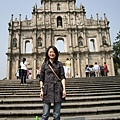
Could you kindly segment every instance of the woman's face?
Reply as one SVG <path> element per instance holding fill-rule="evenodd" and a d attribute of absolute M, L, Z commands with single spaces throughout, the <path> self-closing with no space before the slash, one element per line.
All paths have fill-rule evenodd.
<path fill-rule="evenodd" d="M 50 59 L 55 59 L 56 55 L 53 49 L 54 48 L 50 48 L 48 52 L 48 55 Z"/>

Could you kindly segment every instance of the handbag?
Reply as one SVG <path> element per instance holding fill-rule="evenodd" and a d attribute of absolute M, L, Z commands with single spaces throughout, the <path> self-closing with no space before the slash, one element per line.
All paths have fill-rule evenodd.
<path fill-rule="evenodd" d="M 50 68 L 56 77 L 57 79 L 61 81 L 61 80 L 58 76 L 53 69 L 50 64 L 48 64 Z M 63 101 L 67 101 L 66 100 L 65 96 L 64 98 L 62 98 Z"/>

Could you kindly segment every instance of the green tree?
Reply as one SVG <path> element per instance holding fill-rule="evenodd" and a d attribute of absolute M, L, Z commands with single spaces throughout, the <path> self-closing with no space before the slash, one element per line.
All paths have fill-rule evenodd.
<path fill-rule="evenodd" d="M 120 68 L 120 30 L 118 34 L 117 32 L 117 36 L 114 43 L 113 44 L 113 52 L 114 50 L 113 57 L 115 70 L 115 73 L 117 76 L 118 72 L 117 74 L 117 69 Z"/>

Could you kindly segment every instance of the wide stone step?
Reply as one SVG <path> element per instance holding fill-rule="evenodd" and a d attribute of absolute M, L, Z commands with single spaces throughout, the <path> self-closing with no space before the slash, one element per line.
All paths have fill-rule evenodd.
<path fill-rule="evenodd" d="M 77 83 L 77 84 L 85 85 L 85 84 L 89 85 L 90 84 L 90 85 L 98 84 L 99 85 L 103 83 L 106 85 L 108 84 L 108 85 L 112 85 L 112 83 L 117 85 L 117 83 L 120 83 L 120 81 L 115 81 L 115 82 L 112 80 L 112 81 L 87 81 L 85 80 L 85 82 L 82 82 L 81 80 L 80 81 L 74 81 L 74 80 L 73 81 L 68 81 L 67 79 L 66 82 L 68 85 L 70 85 L 75 83 Z M 4 82 L 2 83 L 2 82 L 0 82 L 0 86 L 3 86 L 4 85 L 4 86 L 7 86 L 7 85 L 17 85 L 20 86 L 21 85 L 20 82 L 12 81 L 12 82 L 7 81 L 7 83 Z M 27 82 L 27 84 L 29 84 L 29 85 L 39 85 L 39 82 L 33 82 L 33 83 Z M 111 82 L 113 82 L 111 83 Z"/>
<path fill-rule="evenodd" d="M 120 112 L 120 106 L 107 106 L 103 107 L 99 107 L 85 108 L 77 108 L 77 110 L 75 109 L 69 109 L 71 108 L 67 109 L 63 109 L 62 107 L 61 112 L 61 116 L 66 116 L 67 114 L 67 118 L 69 116 L 73 116 L 73 115 L 77 116 L 90 115 L 94 115 L 92 114 L 96 115 L 112 113 L 113 115 L 113 113 L 117 113 Z M 35 109 L 31 110 L 4 110 L 0 111 L 0 117 L 7 117 L 5 116 L 9 117 L 9 118 L 14 116 L 15 117 L 22 117 L 20 116 L 25 117 L 34 117 L 36 115 L 40 115 L 41 117 L 42 113 L 42 109 L 37 110 Z M 52 114 L 52 108 L 51 110 L 51 116 Z"/>
<path fill-rule="evenodd" d="M 118 91 L 113 92 L 115 91 L 113 91 L 109 91 L 111 92 L 98 92 L 100 93 L 96 92 L 98 93 L 90 92 L 92 93 L 86 92 L 87 93 L 83 92 L 75 93 L 70 93 L 66 95 L 69 97 L 73 97 L 77 96 L 75 97 L 86 96 L 100 96 L 107 95 L 105 96 L 112 95 L 120 95 L 120 92 Z M 23 92 L 24 93 L 4 93 L 0 94 L 0 98 L 9 98 L 7 97 L 11 98 L 15 98 L 20 97 L 24 98 L 27 97 L 39 97 L 40 92 L 35 92 L 34 94 L 30 93 L 30 95 L 28 91 L 28 94 Z"/>
<path fill-rule="evenodd" d="M 66 103 L 70 103 L 69 104 L 72 102 L 79 102 L 94 101 L 103 101 L 108 100 L 106 101 L 113 100 L 120 100 L 120 95 L 110 95 L 106 96 L 94 96 L 80 97 L 66 97 Z M 8 104 L 12 104 L 23 103 L 21 104 L 28 103 L 41 103 L 42 101 L 39 96 L 37 97 L 33 97 L 35 96 L 31 97 L 25 97 L 24 99 L 20 97 L 14 98 L 2 98 L 4 99 L 0 98 L 0 104 L 5 104 L 3 105 Z"/>
<path fill-rule="evenodd" d="M 101 86 L 103 85 L 99 86 L 96 85 L 92 86 L 79 86 L 75 87 L 75 86 L 70 87 L 66 87 L 66 89 L 71 91 L 72 89 L 72 91 L 75 90 L 100 90 L 113 89 L 119 89 L 120 87 L 118 85 L 114 86 L 115 85 L 109 86 Z M 32 87 L 28 85 L 29 86 L 22 86 L 24 87 L 20 86 L 5 86 L 7 87 L 4 86 L 0 87 L 0 91 L 4 91 L 11 90 L 11 91 L 18 90 L 38 90 L 41 88 L 39 86 L 35 87 L 36 86 L 32 86 Z"/>
<path fill-rule="evenodd" d="M 85 102 L 79 102 L 75 103 L 77 102 L 67 103 L 63 103 L 62 106 L 63 109 L 74 108 L 75 110 L 79 108 L 84 108 L 95 107 L 99 106 L 100 108 L 100 106 L 104 107 L 105 106 L 120 105 L 120 100 L 111 100 L 107 101 L 95 101 L 91 102 L 93 101 Z M 26 103 L 21 103 L 17 104 L 13 103 L 14 104 L 4 104 L 6 105 L 2 104 L 0 106 L 0 110 L 30 110 L 28 109 L 32 110 L 37 109 L 42 109 L 42 105 L 43 107 L 42 103 L 28 103 L 30 104 Z"/>
<path fill-rule="evenodd" d="M 110 114 L 98 115 L 94 115 L 80 116 L 72 116 L 68 117 L 70 116 L 66 117 L 68 116 L 64 117 L 61 117 L 61 120 L 119 120 L 120 118 L 120 114 L 118 113 L 112 113 L 114 114 Z M 0 118 L 0 120 L 35 120 L 35 118 L 36 116 L 32 117 L 21 117 L 13 118 L 15 117 L 7 118 L 9 117 Z M 41 116 L 39 114 L 39 120 L 41 120 Z M 53 120 L 52 116 L 51 118 L 50 116 L 49 120 Z"/>
<path fill-rule="evenodd" d="M 107 88 L 86 88 L 88 89 L 82 88 L 77 88 L 71 89 L 73 88 L 69 89 L 66 88 L 67 93 L 76 93 L 74 92 L 78 93 L 85 92 L 83 93 L 90 92 L 105 92 L 116 91 L 120 91 L 120 87 L 108 87 L 110 88 L 106 87 Z M 40 89 L 38 88 L 32 88 L 34 89 L 26 88 L 20 88 L 14 89 L 16 88 L 12 89 L 8 89 L 10 88 L 4 89 L 1 88 L 0 90 L 0 94 L 6 93 L 10 94 L 8 93 L 23 93 L 21 92 L 27 93 L 25 92 L 29 93 L 27 92 L 33 93 L 40 92 Z"/>
<path fill-rule="evenodd" d="M 69 90 L 65 90 L 67 91 L 67 95 L 68 94 L 74 93 L 72 94 L 77 93 L 75 94 L 80 93 L 97 93 L 102 92 L 102 93 L 106 92 L 110 93 L 108 92 L 120 92 L 120 89 L 118 88 L 113 89 L 115 88 L 108 89 L 110 88 L 106 89 L 108 88 L 104 89 L 86 89 L 88 90 L 83 89 Z M 28 89 L 21 89 L 23 90 L 19 89 L 17 90 L 2 90 L 0 91 L 0 95 L 11 94 L 17 94 L 15 95 L 22 94 L 35 94 L 33 93 L 39 94 L 40 92 L 40 90 Z"/>

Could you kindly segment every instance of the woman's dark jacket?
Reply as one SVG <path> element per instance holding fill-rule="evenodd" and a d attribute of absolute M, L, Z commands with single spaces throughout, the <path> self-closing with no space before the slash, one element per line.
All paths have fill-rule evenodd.
<path fill-rule="evenodd" d="M 63 90 L 61 81 L 57 79 L 57 78 L 52 71 L 48 65 L 49 64 L 50 64 L 52 68 L 53 68 L 55 72 L 62 81 L 62 79 L 66 79 L 65 76 L 64 69 L 62 63 L 58 61 L 52 63 L 52 64 L 48 61 L 46 62 L 44 62 L 41 68 L 40 78 L 40 82 L 41 80 L 44 84 L 43 93 L 44 95 L 43 102 L 46 103 L 62 102 L 62 92 Z"/>

